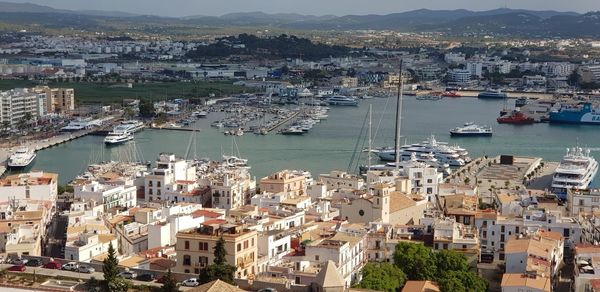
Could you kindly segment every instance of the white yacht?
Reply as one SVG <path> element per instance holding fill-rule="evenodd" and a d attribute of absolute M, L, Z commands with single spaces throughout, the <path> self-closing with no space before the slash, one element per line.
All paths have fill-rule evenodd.
<path fill-rule="evenodd" d="M 240 158 L 236 156 L 230 155 L 222 155 L 222 158 L 223 162 L 226 166 L 233 167 L 248 167 L 248 160 L 246 159 Z"/>
<path fill-rule="evenodd" d="M 488 137 L 492 136 L 493 132 L 491 127 L 487 126 L 480 126 L 475 124 L 471 122 L 472 123 L 465 123 L 464 126 L 455 128 L 450 130 L 450 135 L 454 137 L 454 136 L 459 137 Z"/>
<path fill-rule="evenodd" d="M 128 120 L 130 121 L 126 121 L 120 122 L 122 123 L 116 127 L 120 127 L 121 130 L 128 131 L 128 132 L 133 133 L 137 132 L 143 129 L 145 126 L 143 122 L 135 120 Z"/>
<path fill-rule="evenodd" d="M 417 159 L 423 155 L 432 154 L 438 162 L 438 165 L 442 165 L 447 164 L 455 167 L 462 166 L 471 160 L 468 156 L 468 152 L 464 149 L 457 146 L 448 146 L 447 143 L 437 142 L 433 136 L 428 140 L 421 143 L 406 145 L 400 147 L 401 161 L 409 160 L 413 152 L 417 155 Z M 389 148 L 379 149 L 378 154 L 379 158 L 384 161 L 395 161 L 395 150 Z"/>
<path fill-rule="evenodd" d="M 352 97 L 340 96 L 333 96 L 325 100 L 329 105 L 348 106 L 358 106 L 358 100 Z"/>
<path fill-rule="evenodd" d="M 105 137 L 104 142 L 107 145 L 115 145 L 122 144 L 126 142 L 134 139 L 133 134 L 128 132 L 113 132 L 115 131 L 111 132 Z"/>
<path fill-rule="evenodd" d="M 567 149 L 566 154 L 555 171 L 553 178 L 551 187 L 553 192 L 558 195 L 566 195 L 568 189 L 576 189 L 578 190 L 587 189 L 593 180 L 598 170 L 598 163 L 593 156 L 590 155 L 590 149 L 585 149 L 578 147 Z"/>
<path fill-rule="evenodd" d="M 8 162 L 8 167 L 12 169 L 17 169 L 26 167 L 32 163 L 36 156 L 36 152 L 32 149 L 26 148 L 19 148 L 9 157 Z"/>

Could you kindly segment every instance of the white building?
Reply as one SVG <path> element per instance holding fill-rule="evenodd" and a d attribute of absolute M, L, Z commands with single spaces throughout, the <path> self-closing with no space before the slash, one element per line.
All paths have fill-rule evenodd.
<path fill-rule="evenodd" d="M 472 77 L 471 71 L 464 69 L 452 69 L 447 72 L 447 76 L 449 81 L 455 84 L 466 84 L 470 82 L 471 80 L 471 75 Z"/>
<path fill-rule="evenodd" d="M 7 200 L 11 199 L 22 200 L 35 200 L 55 202 L 57 195 L 58 174 L 52 173 L 40 172 L 33 172 L 10 175 L 3 179 L 0 179 L 0 198 Z"/>
<path fill-rule="evenodd" d="M 150 175 L 145 176 L 145 180 L 144 184 L 145 188 L 145 201 L 166 200 L 165 193 L 170 190 L 177 189 L 168 185 L 172 185 L 179 181 L 187 181 L 196 182 L 196 169 L 187 161 L 181 158 L 176 157 L 174 154 L 162 153 L 156 161 L 156 166 Z"/>
<path fill-rule="evenodd" d="M 93 200 L 101 204 L 103 204 L 105 209 L 109 209 L 115 207 L 131 208 L 136 206 L 136 196 L 137 188 L 134 186 L 102 184 L 96 181 L 92 181 L 84 184 L 74 186 L 74 198 L 82 200 Z"/>
<path fill-rule="evenodd" d="M 29 115 L 31 119 L 25 122 L 34 122 L 46 115 L 46 95 L 43 93 L 36 93 L 27 89 L 14 89 L 12 90 L 0 92 L 0 123 L 7 123 L 13 128 L 23 121 Z"/>
<path fill-rule="evenodd" d="M 328 190 L 343 189 L 362 189 L 364 186 L 364 181 L 361 177 L 349 174 L 349 173 L 341 171 L 332 171 L 328 174 L 320 174 L 320 181 L 324 183 Z"/>
<path fill-rule="evenodd" d="M 475 76 L 479 78 L 481 78 L 483 73 L 483 63 L 479 62 L 467 62 L 466 67 L 465 69 L 469 71 L 471 76 Z"/>

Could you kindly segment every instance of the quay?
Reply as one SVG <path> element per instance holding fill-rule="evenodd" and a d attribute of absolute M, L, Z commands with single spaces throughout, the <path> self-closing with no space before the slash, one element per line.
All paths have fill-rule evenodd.
<path fill-rule="evenodd" d="M 87 135 L 92 133 L 96 130 L 83 130 L 81 131 L 61 134 L 50 138 L 38 140 L 30 141 L 23 143 L 17 147 L 27 147 L 36 151 L 45 149 L 68 142 Z M 0 149 L 0 177 L 7 171 L 7 163 L 8 159 L 15 148 L 6 148 Z"/>

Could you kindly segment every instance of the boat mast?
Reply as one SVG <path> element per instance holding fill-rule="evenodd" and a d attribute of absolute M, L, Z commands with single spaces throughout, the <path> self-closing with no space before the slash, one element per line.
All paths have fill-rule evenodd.
<path fill-rule="evenodd" d="M 402 76 L 403 68 L 403 61 L 401 58 L 400 63 L 399 77 L 398 88 L 397 102 L 396 117 L 396 122 L 395 145 L 395 167 L 396 171 L 399 171 L 400 159 L 400 150 L 401 116 L 402 103 L 403 93 L 403 80 Z"/>
<path fill-rule="evenodd" d="M 371 170 L 371 164 L 372 142 L 372 104 L 369 104 L 369 119 L 368 138 L 368 170 Z"/>

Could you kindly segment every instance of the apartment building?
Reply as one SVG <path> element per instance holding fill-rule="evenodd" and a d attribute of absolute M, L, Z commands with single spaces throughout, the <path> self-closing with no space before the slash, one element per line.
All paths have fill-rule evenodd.
<path fill-rule="evenodd" d="M 179 181 L 187 181 L 196 182 L 196 168 L 189 162 L 170 153 L 161 153 L 156 161 L 156 167 L 152 169 L 152 173 L 144 177 L 144 197 L 147 202 L 158 200 L 166 200 L 166 192 L 178 189 L 172 185 Z"/>
<path fill-rule="evenodd" d="M 575 246 L 574 250 L 573 269 L 573 287 L 572 291 L 577 292 L 582 292 L 595 291 L 600 283 L 600 246 L 585 244 L 580 244 Z"/>
<path fill-rule="evenodd" d="M 328 174 L 320 174 L 320 181 L 324 183 L 328 190 L 343 189 L 362 189 L 365 184 L 364 180 L 360 176 L 353 175 L 343 171 L 332 171 Z"/>
<path fill-rule="evenodd" d="M 258 241 L 257 232 L 246 229 L 241 225 L 237 224 L 230 224 L 226 220 L 218 219 L 206 221 L 199 227 L 181 231 L 176 234 L 177 242 L 175 247 L 177 254 L 177 264 L 174 270 L 177 272 L 199 274 L 202 269 L 214 262 L 214 247 L 221 236 L 225 242 L 225 249 L 228 253 L 226 257 L 227 263 L 236 267 L 236 278 L 246 279 L 251 275 L 255 275 L 257 271 L 258 247 Z"/>
<path fill-rule="evenodd" d="M 472 226 L 466 226 L 463 224 L 455 222 L 454 219 L 448 218 L 435 218 L 432 225 L 433 231 L 433 246 L 435 250 L 454 250 L 460 252 L 475 254 L 479 254 L 479 238 L 476 229 Z"/>
<path fill-rule="evenodd" d="M 282 170 L 284 171 L 277 172 L 270 175 L 261 179 L 259 184 L 261 192 L 277 193 L 284 192 L 294 196 L 298 196 L 305 195 L 307 186 L 306 177 L 303 175 L 297 174 L 287 170 Z"/>
<path fill-rule="evenodd" d="M 75 110 L 75 94 L 74 89 L 70 88 L 51 88 L 47 86 L 39 86 L 31 89 L 32 91 L 40 94 L 45 94 L 46 98 L 46 113 L 64 113 L 71 112 Z"/>
<path fill-rule="evenodd" d="M 563 261 L 564 245 L 564 239 L 559 233 L 541 230 L 533 234 L 525 236 L 520 236 L 508 239 L 505 250 L 506 258 L 506 273 L 517 273 L 521 274 L 528 273 L 535 273 L 539 275 L 543 275 L 553 277 L 557 274 Z"/>
<path fill-rule="evenodd" d="M 577 217 L 581 213 L 591 213 L 600 210 L 600 189 L 576 190 L 571 189 L 567 191 L 567 209 L 569 212 L 570 216 Z"/>
<path fill-rule="evenodd" d="M 31 119 L 25 122 L 34 122 L 46 115 L 47 111 L 46 109 L 47 105 L 46 96 L 44 93 L 37 93 L 28 89 L 15 89 L 7 91 L 0 91 L 0 123 L 7 123 L 12 129 L 21 124 L 28 115 Z"/>
<path fill-rule="evenodd" d="M 50 201 L 53 205 L 56 200 L 57 194 L 58 174 L 39 171 L 37 172 L 33 172 L 10 175 L 0 180 L 0 197 L 4 200 L 31 200 Z"/>
<path fill-rule="evenodd" d="M 136 198 L 137 188 L 136 186 L 116 185 L 103 184 L 96 181 L 92 181 L 86 183 L 74 185 L 74 198 L 81 200 L 94 200 L 99 203 L 104 205 L 105 210 L 115 207 L 131 208 L 137 206 Z"/>
<path fill-rule="evenodd" d="M 52 205 L 46 201 L 20 200 L 10 200 L 12 201 L 0 203 L 0 252 L 8 254 L 27 255 L 40 256 L 42 253 L 42 239 L 45 235 L 47 225 L 52 217 Z"/>
<path fill-rule="evenodd" d="M 250 174 L 247 169 L 233 169 L 225 172 L 218 176 L 211 178 L 210 185 L 213 192 L 212 199 L 212 207 L 226 210 L 238 208 L 248 203 L 250 199 L 256 192 L 256 180 L 250 176 Z"/>

